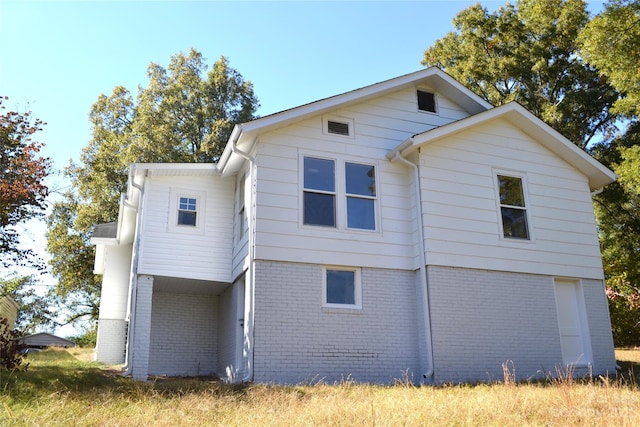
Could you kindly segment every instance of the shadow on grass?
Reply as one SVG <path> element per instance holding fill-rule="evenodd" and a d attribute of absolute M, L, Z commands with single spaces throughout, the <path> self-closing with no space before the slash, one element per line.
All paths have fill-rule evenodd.
<path fill-rule="evenodd" d="M 620 368 L 619 372 L 619 376 L 627 383 L 635 385 L 640 386 L 640 363 L 638 362 L 624 360 L 618 360 L 617 363 Z"/>

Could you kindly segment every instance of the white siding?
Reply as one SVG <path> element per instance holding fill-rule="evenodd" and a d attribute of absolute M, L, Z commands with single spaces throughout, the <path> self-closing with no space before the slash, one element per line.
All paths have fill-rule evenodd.
<path fill-rule="evenodd" d="M 601 279 L 603 275 L 592 204 L 586 177 L 503 119 L 492 122 L 424 146 L 420 155 L 420 170 L 427 259 L 429 265 L 451 266 Z M 528 199 L 529 229 L 533 239 L 527 241 L 518 241 L 501 238 L 500 216 L 494 182 L 496 169 L 524 175 Z"/>
<path fill-rule="evenodd" d="M 390 150 L 412 135 L 458 120 L 468 115 L 444 96 L 438 96 L 439 114 L 425 113 L 417 110 L 415 89 L 406 89 L 389 95 L 334 111 L 324 116 L 353 118 L 353 137 L 343 137 L 323 133 L 323 116 L 319 115 L 261 136 L 257 148 L 257 182 L 256 259 L 302 262 L 314 262 L 338 265 L 354 265 L 386 268 L 415 269 L 415 223 L 414 194 L 410 186 L 412 179 L 411 170 L 402 164 L 389 162 L 385 156 Z M 342 167 L 342 161 L 364 162 L 376 166 L 378 203 L 376 212 L 378 224 L 377 232 L 347 230 L 341 227 L 334 228 L 302 226 L 302 185 L 299 167 L 300 157 L 305 155 L 336 158 L 336 168 Z M 338 208 L 336 215 L 344 217 L 345 211 L 340 209 L 341 200 L 337 200 Z"/>
<path fill-rule="evenodd" d="M 233 210 L 234 178 L 223 178 L 212 176 L 203 177 L 199 176 L 155 176 L 147 178 L 143 203 L 143 225 L 140 248 L 139 274 L 147 274 L 227 282 L 231 282 L 231 275 L 233 236 Z M 205 212 L 198 211 L 199 230 L 173 227 L 169 224 L 171 215 L 171 198 L 183 193 L 187 195 L 190 191 L 204 195 Z"/>

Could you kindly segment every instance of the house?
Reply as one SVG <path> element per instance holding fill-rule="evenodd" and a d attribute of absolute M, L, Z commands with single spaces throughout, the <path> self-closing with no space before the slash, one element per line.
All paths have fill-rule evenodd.
<path fill-rule="evenodd" d="M 7 295 L 0 294 L 0 319 L 3 318 L 7 320 L 7 329 L 12 331 L 15 327 L 15 324 L 17 317 L 19 307 L 18 306 L 14 299 Z M 1 286 L 0 291 L 2 291 Z"/>
<path fill-rule="evenodd" d="M 76 347 L 74 342 L 58 336 L 46 332 L 42 332 L 20 338 L 20 341 L 24 344 L 29 348 L 36 348 L 40 349 L 50 347 Z"/>
<path fill-rule="evenodd" d="M 217 375 L 230 382 L 251 381 L 275 383 L 332 382 L 347 378 L 357 381 L 387 383 L 407 375 L 417 383 L 501 380 L 504 362 L 514 366 L 518 379 L 554 375 L 562 366 L 603 375 L 616 367 L 591 193 L 614 181 L 614 174 L 515 102 L 494 108 L 438 68 L 426 69 L 268 116 L 235 127 L 218 164 L 132 164 L 126 192 L 122 197 L 118 222 L 95 227 L 96 273 L 103 275 L 96 358 L 107 363 L 124 363 L 125 373 L 143 381 L 151 375 Z"/>

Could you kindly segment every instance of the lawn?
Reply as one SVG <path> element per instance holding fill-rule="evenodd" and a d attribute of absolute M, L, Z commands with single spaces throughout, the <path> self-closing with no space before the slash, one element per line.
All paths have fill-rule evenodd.
<path fill-rule="evenodd" d="M 582 381 L 568 379 L 537 383 L 514 384 L 508 381 L 494 384 L 420 387 L 400 382 L 393 386 L 362 385 L 345 382 L 336 385 L 286 386 L 253 385 L 231 386 L 208 380 L 165 379 L 142 383 L 123 378 L 108 367 L 90 361 L 90 351 L 81 349 L 61 350 L 56 349 L 28 355 L 30 366 L 26 372 L 2 373 L 0 393 L 0 424 L 22 426 L 191 426 L 195 425 L 226 426 L 310 426 L 314 425 L 361 426 L 399 426 L 456 425 L 460 426 L 591 425 L 640 426 L 640 349 L 617 350 L 616 355 L 625 375 L 615 378 L 594 378 Z"/>

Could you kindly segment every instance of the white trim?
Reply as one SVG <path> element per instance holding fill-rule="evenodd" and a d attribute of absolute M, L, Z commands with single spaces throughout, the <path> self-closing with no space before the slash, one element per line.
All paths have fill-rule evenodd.
<path fill-rule="evenodd" d="M 323 266 L 322 271 L 322 307 L 325 308 L 337 309 L 358 310 L 362 310 L 362 293 L 361 272 L 361 268 L 338 266 Z M 327 271 L 346 271 L 354 273 L 354 304 L 349 304 L 327 303 Z"/>

